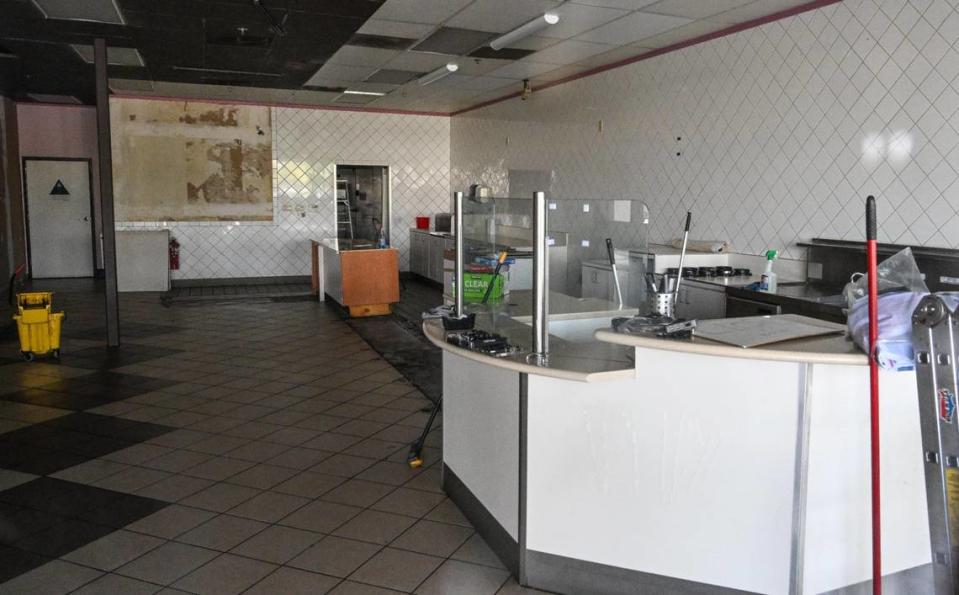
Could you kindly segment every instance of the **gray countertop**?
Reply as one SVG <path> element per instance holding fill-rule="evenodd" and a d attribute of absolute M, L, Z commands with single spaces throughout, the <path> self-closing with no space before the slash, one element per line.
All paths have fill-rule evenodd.
<path fill-rule="evenodd" d="M 430 341 L 443 349 L 486 364 L 520 372 L 586 382 L 632 376 L 634 368 L 631 358 L 632 350 L 626 347 L 592 339 L 585 341 L 568 341 L 551 332 L 549 360 L 543 364 L 529 363 L 527 359 L 532 350 L 531 303 L 531 291 L 511 291 L 508 301 L 490 306 L 469 303 L 468 311 L 476 313 L 476 329 L 501 335 L 520 348 L 520 352 L 504 358 L 497 358 L 448 344 L 441 320 L 427 320 L 423 326 L 424 333 Z M 613 316 L 633 316 L 635 309 L 619 310 L 616 305 L 603 300 L 578 298 L 551 292 L 549 300 L 551 325 L 574 324 L 595 319 L 595 329 L 606 327 Z"/>

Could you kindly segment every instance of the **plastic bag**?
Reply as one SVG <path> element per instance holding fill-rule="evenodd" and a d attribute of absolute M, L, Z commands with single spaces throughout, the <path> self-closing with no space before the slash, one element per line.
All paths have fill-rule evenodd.
<path fill-rule="evenodd" d="M 881 368 L 889 370 L 909 370 L 914 368 L 914 355 L 912 339 L 912 315 L 919 303 L 929 292 L 909 292 L 903 291 L 883 294 L 879 296 L 878 319 L 879 325 L 877 345 L 877 360 Z M 850 336 L 859 348 L 869 354 L 869 329 L 868 298 L 861 298 L 854 303 L 849 311 L 847 324 Z"/>
<path fill-rule="evenodd" d="M 917 266 L 911 248 L 906 248 L 883 261 L 877 267 L 878 290 L 880 294 L 892 291 L 903 291 L 927 294 L 929 291 Z M 861 273 L 855 273 L 845 287 L 844 293 L 850 314 L 857 300 L 867 296 L 868 288 L 868 275 Z"/>

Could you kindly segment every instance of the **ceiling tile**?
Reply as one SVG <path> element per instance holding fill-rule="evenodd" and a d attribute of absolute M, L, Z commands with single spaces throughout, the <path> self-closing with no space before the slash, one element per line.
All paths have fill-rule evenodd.
<path fill-rule="evenodd" d="M 414 39 L 420 39 L 430 34 L 435 27 L 432 25 L 394 21 L 374 18 L 367 21 L 357 32 L 361 34 L 389 36 Z"/>
<path fill-rule="evenodd" d="M 288 101 L 296 103 L 313 104 L 324 104 L 332 102 L 340 94 L 336 93 L 331 93 L 308 90 L 294 90 L 288 98 Z"/>
<path fill-rule="evenodd" d="M 448 27 L 441 27 L 413 48 L 417 51 L 441 53 L 455 55 L 464 55 L 489 42 L 495 35 L 488 32 Z"/>
<path fill-rule="evenodd" d="M 558 43 L 559 39 L 539 36 L 530 36 L 510 44 L 510 48 L 526 49 L 528 50 L 539 51 Z"/>
<path fill-rule="evenodd" d="M 498 77 L 514 79 L 520 80 L 537 76 L 558 68 L 555 64 L 549 64 L 530 62 L 524 60 L 509 64 L 492 72 L 491 75 Z"/>
<path fill-rule="evenodd" d="M 473 3 L 449 21 L 447 25 L 463 28 L 479 30 L 497 33 L 505 33 L 560 5 L 560 2 L 553 0 L 482 0 Z"/>
<path fill-rule="evenodd" d="M 612 50 L 614 46 L 573 40 L 565 40 L 547 49 L 532 55 L 527 60 L 536 62 L 560 65 L 566 65 L 575 63 L 594 55 L 603 53 Z"/>
<path fill-rule="evenodd" d="M 808 0 L 757 0 L 743 6 L 709 17 L 709 20 L 730 24 L 736 24 L 763 17 L 808 3 Z"/>
<path fill-rule="evenodd" d="M 694 21 L 661 34 L 641 39 L 635 43 L 648 48 L 660 48 L 669 46 L 680 42 L 685 41 L 726 28 L 729 25 L 702 20 L 698 21 Z"/>
<path fill-rule="evenodd" d="M 401 54 L 389 62 L 386 67 L 391 69 L 412 71 L 419 72 L 429 72 L 451 62 L 458 62 L 462 60 L 457 56 L 409 51 Z"/>
<path fill-rule="evenodd" d="M 400 86 L 396 84 L 375 83 L 367 81 L 359 82 L 350 83 L 347 88 L 350 90 L 378 93 L 390 93 Z"/>
<path fill-rule="evenodd" d="M 516 80 L 507 78 L 486 76 L 474 77 L 455 74 L 446 77 L 429 86 L 433 86 L 447 88 L 449 87 L 478 92 L 484 92 L 516 84 Z"/>
<path fill-rule="evenodd" d="M 131 92 L 129 91 L 152 92 L 154 89 L 153 83 L 148 80 L 109 78 L 109 86 L 111 90 L 116 91 Z"/>
<path fill-rule="evenodd" d="M 638 10 L 655 3 L 659 0 L 576 0 L 576 3 L 592 6 L 630 10 Z"/>
<path fill-rule="evenodd" d="M 378 96 L 366 95 L 356 95 L 342 94 L 335 99 L 334 103 L 338 104 L 359 105 L 366 105 L 380 98 Z"/>
<path fill-rule="evenodd" d="M 144 66 L 144 62 L 138 50 L 135 48 L 112 46 L 107 48 L 107 61 L 110 65 L 133 66 Z M 85 45 L 75 44 L 71 46 L 84 61 L 90 64 L 94 63 L 94 49 L 92 45 Z"/>
<path fill-rule="evenodd" d="M 698 19 L 709 17 L 753 2 L 753 0 L 662 0 L 642 9 L 647 12 Z"/>
<path fill-rule="evenodd" d="M 473 0 L 387 0 L 373 15 L 373 19 L 380 19 L 412 22 L 430 24 L 438 24 L 445 21 Z"/>
<path fill-rule="evenodd" d="M 688 23 L 690 19 L 641 12 L 637 12 L 607 24 L 577 37 L 578 40 L 605 43 L 612 45 L 625 45 L 646 37 L 658 34 Z"/>
<path fill-rule="evenodd" d="M 621 46 L 604 53 L 593 56 L 582 61 L 577 64 L 582 70 L 587 70 L 615 63 L 635 57 L 649 51 L 650 48 L 640 47 L 639 43 L 626 46 Z"/>
<path fill-rule="evenodd" d="M 399 85 L 404 84 L 426 73 L 420 73 L 400 70 L 382 69 L 376 72 L 364 81 L 370 83 L 377 83 Z"/>
<path fill-rule="evenodd" d="M 362 81 L 369 77 L 377 69 L 369 67 L 361 67 L 331 64 L 327 63 L 322 67 L 311 77 L 304 84 L 304 86 L 326 86 L 318 82 L 324 80 L 337 80 L 355 82 Z"/>
<path fill-rule="evenodd" d="M 76 20 L 115 24 L 125 24 L 113 0 L 33 0 L 34 4 L 39 7 L 45 16 L 50 19 Z"/>
<path fill-rule="evenodd" d="M 331 64 L 349 66 L 361 66 L 378 68 L 400 55 L 401 52 L 394 50 L 388 50 L 373 48 L 350 45 L 344 45 L 330 58 L 327 64 Z"/>
<path fill-rule="evenodd" d="M 472 58 L 459 60 L 459 69 L 456 74 L 472 76 L 478 76 L 487 74 L 512 62 L 511 60 L 502 60 L 485 58 L 480 59 Z"/>
<path fill-rule="evenodd" d="M 550 26 L 538 33 L 538 36 L 564 39 L 576 36 L 627 14 L 627 10 L 605 8 L 568 2 L 553 10 L 560 16 L 560 21 L 555 25 Z"/>
<path fill-rule="evenodd" d="M 577 74 L 582 71 L 582 68 L 578 66 L 564 66 L 531 79 L 531 83 L 534 88 L 539 85 L 559 80 Z"/>

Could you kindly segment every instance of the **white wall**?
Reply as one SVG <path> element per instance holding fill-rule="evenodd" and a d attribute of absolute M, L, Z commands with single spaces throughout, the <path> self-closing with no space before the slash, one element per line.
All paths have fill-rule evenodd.
<path fill-rule="evenodd" d="M 816 237 L 864 239 L 864 196 L 874 193 L 879 199 L 880 241 L 959 248 L 959 33 L 959 3 L 942 0 L 849 0 L 535 93 L 527 102 L 513 99 L 452 118 L 452 189 L 466 189 L 470 183 L 485 182 L 498 194 L 508 194 L 508 169 L 553 170 L 548 195 L 558 199 L 640 199 L 650 204 L 652 241 L 678 236 L 686 209 L 694 210 L 694 237 L 730 240 L 739 251 L 759 255 L 768 248 L 780 248 L 786 257 L 803 257 L 795 242 Z"/>
<path fill-rule="evenodd" d="M 409 228 L 414 225 L 414 217 L 450 210 L 450 119 L 445 117 L 402 115 L 310 109 L 273 108 L 274 220 L 270 222 L 243 222 L 236 224 L 218 222 L 166 223 L 181 246 L 181 270 L 174 272 L 174 279 L 194 279 L 310 275 L 309 240 L 335 236 L 333 167 L 335 163 L 389 165 L 392 177 L 392 245 L 400 250 L 401 269 L 408 269 Z M 161 227 L 160 223 L 117 223 L 118 228 Z"/>

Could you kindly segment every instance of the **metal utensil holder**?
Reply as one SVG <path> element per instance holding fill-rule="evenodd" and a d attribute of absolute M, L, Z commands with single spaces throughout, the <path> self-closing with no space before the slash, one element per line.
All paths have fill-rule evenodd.
<path fill-rule="evenodd" d="M 657 292 L 651 294 L 650 305 L 652 311 L 657 314 L 671 318 L 674 318 L 674 307 L 676 296 L 676 292 Z"/>

